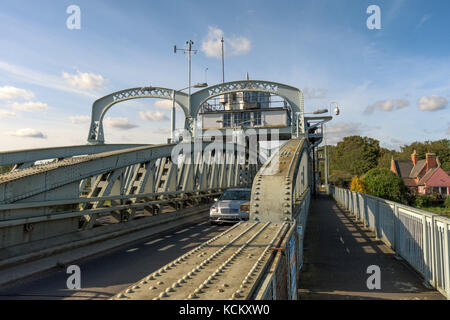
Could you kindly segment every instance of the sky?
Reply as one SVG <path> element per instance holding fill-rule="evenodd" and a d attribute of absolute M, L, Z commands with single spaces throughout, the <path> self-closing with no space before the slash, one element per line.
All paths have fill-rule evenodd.
<path fill-rule="evenodd" d="M 279 82 L 299 88 L 304 93 L 305 113 L 330 106 L 331 102 L 337 102 L 342 112 L 326 126 L 326 143 L 334 144 L 347 135 L 361 135 L 378 139 L 383 147 L 397 149 L 410 142 L 450 138 L 450 1 L 386 0 L 366 0 L 226 1 L 138 1 L 32 0 L 0 1 L 0 151 L 68 145 L 86 144 L 92 105 L 96 99 L 119 90 L 149 85 L 177 89 L 186 88 L 188 80 L 187 56 L 180 52 L 174 55 L 173 46 L 183 47 L 187 40 L 193 40 L 197 52 L 192 58 L 192 83 L 206 82 L 213 85 L 221 82 L 220 37 L 225 39 L 225 81 L 243 80 L 247 71 L 251 79 Z M 170 135 L 170 108 L 166 101 L 154 99 L 138 99 L 114 105 L 105 116 L 105 143 L 164 143 Z M 68 29 L 67 22 L 73 13 L 67 9 L 72 5 L 80 7 L 80 29 Z M 369 29 L 367 21 L 373 22 L 373 11 L 366 12 L 370 5 L 379 6 L 380 28 Z M 177 111 L 177 128 L 183 127 L 183 114 Z"/>

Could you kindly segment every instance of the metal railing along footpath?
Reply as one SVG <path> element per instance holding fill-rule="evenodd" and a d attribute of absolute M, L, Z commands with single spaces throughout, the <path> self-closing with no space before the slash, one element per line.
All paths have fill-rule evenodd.
<path fill-rule="evenodd" d="M 376 232 L 377 237 L 392 248 L 396 253 L 404 259 L 418 272 L 424 277 L 425 281 L 435 288 L 450 300 L 450 219 L 415 208 L 369 195 L 332 186 L 329 186 L 329 193 L 336 201 L 353 214 L 369 228 Z"/>

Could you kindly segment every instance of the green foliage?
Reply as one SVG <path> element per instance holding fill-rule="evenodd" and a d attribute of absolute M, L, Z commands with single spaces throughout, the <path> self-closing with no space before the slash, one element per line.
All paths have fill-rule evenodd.
<path fill-rule="evenodd" d="M 413 202 L 413 206 L 417 208 L 421 208 L 428 207 L 432 205 L 433 201 L 432 197 L 427 195 L 416 195 Z"/>
<path fill-rule="evenodd" d="M 445 200 L 444 204 L 446 208 L 450 208 L 450 195 L 447 195 L 446 199 Z"/>
<path fill-rule="evenodd" d="M 398 159 L 398 154 L 397 152 L 393 150 L 389 150 L 384 148 L 381 148 L 380 151 L 380 155 L 379 155 L 377 167 L 382 168 L 390 169 L 391 165 L 391 158 Z"/>
<path fill-rule="evenodd" d="M 6 173 L 11 171 L 13 167 L 12 165 L 7 165 L 9 166 L 0 166 L 0 174 Z"/>
<path fill-rule="evenodd" d="M 412 154 L 415 149 L 420 159 L 424 159 L 427 152 L 435 153 L 439 158 L 441 166 L 444 170 L 450 170 L 450 139 L 442 139 L 436 141 L 414 142 L 409 145 L 401 146 L 401 151 L 398 156 L 400 160 L 410 160 Z"/>
<path fill-rule="evenodd" d="M 336 147 L 331 150 L 330 165 L 331 171 L 339 171 L 347 173 L 352 176 L 357 175 L 361 175 L 373 168 L 377 166 L 380 152 L 379 141 L 368 137 L 352 136 L 344 137 L 343 141 L 339 142 Z"/>
<path fill-rule="evenodd" d="M 343 172 L 337 171 L 330 175 L 329 180 L 330 183 L 336 186 L 344 188 L 348 188 L 350 184 L 352 177 L 350 174 Z"/>
<path fill-rule="evenodd" d="M 363 179 L 356 176 L 355 175 L 352 179 L 350 187 L 350 190 L 362 193 L 367 193 L 366 188 L 366 184 L 364 180 Z"/>
<path fill-rule="evenodd" d="M 404 181 L 394 173 L 387 169 L 381 168 L 375 168 L 370 170 L 362 177 L 366 184 L 366 189 L 368 194 L 389 200 L 401 203 L 407 204 L 408 202 L 409 194 L 408 189 L 404 183 Z"/>

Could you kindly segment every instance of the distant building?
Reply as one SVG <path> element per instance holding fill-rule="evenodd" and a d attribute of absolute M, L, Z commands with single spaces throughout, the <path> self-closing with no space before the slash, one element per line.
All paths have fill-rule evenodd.
<path fill-rule="evenodd" d="M 438 194 L 446 196 L 450 193 L 450 177 L 448 173 L 442 169 L 438 157 L 432 153 L 427 153 L 425 159 L 419 160 L 415 149 L 411 156 L 411 160 L 394 160 L 392 157 L 390 170 L 395 173 L 403 179 L 407 187 L 419 194 Z"/>

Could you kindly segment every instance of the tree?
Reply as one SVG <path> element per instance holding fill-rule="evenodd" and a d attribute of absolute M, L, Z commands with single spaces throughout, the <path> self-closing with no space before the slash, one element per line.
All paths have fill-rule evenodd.
<path fill-rule="evenodd" d="M 409 194 L 408 189 L 402 179 L 394 173 L 387 169 L 381 168 L 374 168 L 369 171 L 362 177 L 366 184 L 366 189 L 368 194 L 385 199 L 390 200 L 401 203 L 407 204 L 408 202 Z"/>
<path fill-rule="evenodd" d="M 350 186 L 350 190 L 362 193 L 367 193 L 366 189 L 366 185 L 365 181 L 357 176 L 354 176 L 352 179 L 351 185 Z"/>
<path fill-rule="evenodd" d="M 0 166 L 0 174 L 7 173 L 11 171 L 13 167 L 12 165 L 8 165 L 6 166 Z"/>
<path fill-rule="evenodd" d="M 398 159 L 398 154 L 396 151 L 383 148 L 381 148 L 378 160 L 378 164 L 377 167 L 382 168 L 390 169 L 391 163 L 391 158 Z"/>
<path fill-rule="evenodd" d="M 424 159 L 427 152 L 435 153 L 439 158 L 441 166 L 444 170 L 450 170 L 450 139 L 443 139 L 435 141 L 414 142 L 409 145 L 402 146 L 399 155 L 399 160 L 410 160 L 412 154 L 415 149 L 419 158 L 420 159 Z"/>
<path fill-rule="evenodd" d="M 378 159 L 380 152 L 379 141 L 368 137 L 352 136 L 344 137 L 343 141 L 339 142 L 336 147 L 332 151 L 330 161 L 330 167 L 331 171 L 339 171 L 348 173 L 352 176 L 357 175 L 359 176 L 376 167 L 378 163 Z"/>

